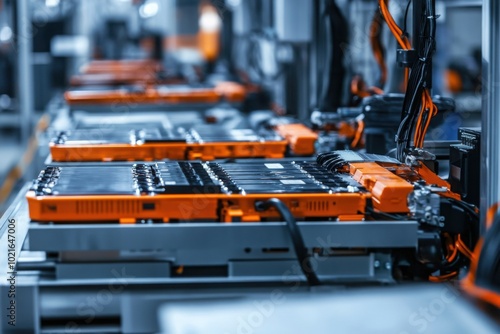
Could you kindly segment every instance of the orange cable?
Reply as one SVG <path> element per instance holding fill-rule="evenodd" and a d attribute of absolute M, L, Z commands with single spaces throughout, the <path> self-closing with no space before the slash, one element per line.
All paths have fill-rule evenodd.
<path fill-rule="evenodd" d="M 408 50 L 412 47 L 406 36 L 404 36 L 403 32 L 396 23 L 393 17 L 388 9 L 386 1 L 382 0 L 379 0 L 379 5 L 383 16 L 391 31 L 398 42 L 399 45 L 404 49 Z"/>
<path fill-rule="evenodd" d="M 470 260 L 473 261 L 475 260 L 475 256 L 474 255 L 468 248 L 462 240 L 460 235 L 459 234 L 456 243 L 456 245 L 459 251 L 464 255 Z"/>
<path fill-rule="evenodd" d="M 494 204 L 488 209 L 486 217 L 486 228 L 488 229 L 493 225 L 494 219 L 500 205 L 500 202 Z"/>
<path fill-rule="evenodd" d="M 455 247 L 455 242 L 456 242 L 449 234 L 445 233 L 444 235 L 446 239 L 447 243 L 447 249 L 448 255 L 447 253 L 446 260 L 449 262 L 453 262 L 456 257 L 458 253 L 458 250 L 456 246 Z"/>
<path fill-rule="evenodd" d="M 401 48 L 407 50 L 411 49 L 411 45 L 408 39 L 403 32 L 396 23 L 387 6 L 387 1 L 383 0 L 379 0 L 379 4 L 382 15 L 392 33 L 396 39 Z M 406 86 L 408 85 L 409 75 L 409 70 L 407 67 L 405 70 L 405 76 L 404 81 Z"/>
<path fill-rule="evenodd" d="M 383 87 L 387 80 L 387 66 L 384 60 L 383 51 L 380 44 L 379 39 L 376 38 L 381 34 L 382 22 L 382 18 L 380 13 L 376 13 L 373 19 L 372 23 L 370 27 L 370 40 L 374 55 L 375 60 L 377 63 L 381 72 L 381 76 L 380 80 Z"/>
<path fill-rule="evenodd" d="M 356 133 L 356 134 L 351 144 L 352 148 L 356 148 L 361 140 L 365 125 L 363 120 L 358 120 L 357 123 L 358 123 L 358 127 Z"/>
<path fill-rule="evenodd" d="M 446 281 L 458 275 L 458 272 L 456 271 L 451 273 L 439 276 L 429 276 L 429 281 L 437 283 Z"/>

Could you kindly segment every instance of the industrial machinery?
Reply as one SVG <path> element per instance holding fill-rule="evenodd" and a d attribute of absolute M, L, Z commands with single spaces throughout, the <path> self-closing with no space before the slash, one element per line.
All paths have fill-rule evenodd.
<path fill-rule="evenodd" d="M 31 219 L 36 222 L 71 223 L 110 223 L 135 224 L 139 222 L 160 223 L 192 222 L 197 221 L 242 224 L 246 222 L 266 221 L 284 218 L 296 238 L 302 238 L 297 231 L 295 219 L 306 222 L 320 219 L 334 222 L 391 220 L 414 222 L 421 234 L 413 251 L 388 250 L 394 267 L 394 279 L 410 279 L 421 278 L 435 280 L 454 277 L 467 263 L 467 258 L 477 239 L 478 229 L 477 213 L 449 190 L 449 185 L 432 174 L 423 163 L 409 166 L 387 157 L 361 154 L 350 151 L 338 151 L 318 156 L 317 161 L 227 163 L 166 162 L 105 166 L 50 166 L 40 173 L 27 194 Z M 310 253 L 301 242 L 301 257 Z M 201 197 L 204 205 L 192 205 Z"/>
<path fill-rule="evenodd" d="M 480 177 L 480 164 L 481 130 L 477 128 L 461 128 L 459 131 L 460 144 L 452 145 L 450 149 L 450 174 L 449 178 L 453 191 L 460 194 L 463 200 L 478 206 L 480 201 L 479 187 Z"/>
<path fill-rule="evenodd" d="M 359 145 L 360 138 L 363 138 L 364 146 L 367 152 L 377 154 L 385 154 L 391 151 L 394 145 L 394 139 L 396 135 L 398 127 L 401 122 L 401 111 L 405 97 L 403 94 L 393 94 L 367 96 L 363 98 L 358 106 L 354 107 L 343 107 L 334 112 L 322 111 L 316 110 L 311 115 L 311 121 L 316 128 L 324 130 L 335 130 L 341 133 L 348 133 L 347 137 L 355 147 Z M 455 103 L 453 99 L 439 96 L 435 96 L 432 100 L 438 111 L 430 124 L 430 129 L 435 129 L 443 123 L 443 119 L 437 115 L 446 115 L 453 112 L 455 108 Z M 349 130 L 342 129 L 342 125 L 346 126 L 346 123 Z"/>

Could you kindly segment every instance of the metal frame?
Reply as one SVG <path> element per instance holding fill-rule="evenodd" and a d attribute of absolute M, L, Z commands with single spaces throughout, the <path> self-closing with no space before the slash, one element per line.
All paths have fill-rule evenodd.
<path fill-rule="evenodd" d="M 500 2 L 493 0 L 485 0 L 483 4 L 483 96 L 482 129 L 482 157 L 481 165 L 482 169 L 481 178 L 481 221 L 485 222 L 488 209 L 494 204 L 500 201 L 500 179 L 499 175 L 500 167 L 500 133 L 498 130 L 500 126 L 500 115 L 498 112 L 500 108 L 500 63 Z M 481 232 L 484 233 L 486 228 L 483 222 Z"/>
<path fill-rule="evenodd" d="M 224 248 L 291 248 L 292 244 L 287 232 L 285 223 L 276 222 L 242 223 L 238 224 L 206 223 L 159 224 L 133 225 L 84 225 L 80 224 L 70 225 L 45 225 L 32 223 L 28 233 L 29 239 L 29 251 L 71 251 L 149 249 L 158 249 L 166 247 L 178 250 L 186 247 L 201 250 L 211 249 L 215 247 Z M 307 247 L 320 247 L 353 248 L 359 247 L 374 248 L 411 248 L 416 246 L 417 228 L 417 222 L 411 221 L 391 221 L 385 222 L 377 221 L 371 222 L 306 222 L 298 223 Z"/>
<path fill-rule="evenodd" d="M 30 1 L 26 0 L 20 0 L 15 2 L 17 5 L 16 11 L 17 17 L 18 49 L 17 78 L 17 96 L 19 101 L 21 138 L 23 144 L 27 143 L 30 136 L 32 118 L 34 109 L 33 102 L 34 98 L 33 89 L 32 43 L 33 33 L 31 30 L 30 7 Z"/>

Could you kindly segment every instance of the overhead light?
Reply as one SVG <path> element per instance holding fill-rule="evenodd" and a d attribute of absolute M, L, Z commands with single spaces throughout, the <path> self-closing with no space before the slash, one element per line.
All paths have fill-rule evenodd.
<path fill-rule="evenodd" d="M 8 95 L 4 94 L 3 94 L 1 95 L 0 96 L 0 109 L 9 109 L 7 108 L 11 107 L 11 99 Z"/>
<path fill-rule="evenodd" d="M 202 31 L 211 33 L 216 32 L 220 29 L 222 23 L 220 17 L 216 11 L 212 9 L 207 9 L 209 10 L 204 10 L 201 15 L 199 21 L 199 26 Z"/>
<path fill-rule="evenodd" d="M 12 29 L 8 26 L 3 26 L 0 30 L 0 41 L 3 42 L 9 42 L 13 35 Z"/>
<path fill-rule="evenodd" d="M 159 5 L 157 1 L 151 1 L 151 0 L 146 2 L 140 7 L 139 12 L 140 16 L 143 18 L 150 18 L 154 16 L 158 13 L 159 9 Z"/>
<path fill-rule="evenodd" d="M 237 7 L 241 4 L 241 0 L 227 0 L 226 3 L 228 5 L 232 7 Z"/>
<path fill-rule="evenodd" d="M 56 7 L 60 4 L 60 0 L 45 0 L 45 3 L 46 7 Z"/>

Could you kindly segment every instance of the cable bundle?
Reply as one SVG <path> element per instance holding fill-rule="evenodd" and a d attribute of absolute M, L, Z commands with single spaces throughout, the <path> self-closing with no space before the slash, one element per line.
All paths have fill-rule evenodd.
<path fill-rule="evenodd" d="M 413 132 L 413 144 L 415 148 L 422 148 L 424 143 L 424 139 L 431 122 L 432 117 L 437 114 L 437 108 L 432 101 L 431 95 L 426 83 L 432 63 L 432 57 L 435 50 L 436 18 L 433 0 L 426 0 L 425 7 L 425 11 L 420 33 L 420 46 L 417 51 L 417 58 L 411 69 L 407 84 L 407 88 L 402 111 L 402 120 L 398 129 L 396 137 L 397 145 L 397 158 L 401 161 L 405 159 L 405 154 L 409 151 L 411 143 L 411 136 Z M 380 9 L 391 31 L 397 40 L 400 46 L 405 50 L 410 50 L 411 46 L 406 34 L 397 25 L 389 11 L 385 0 L 379 0 Z"/>

